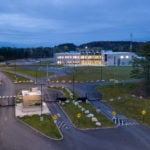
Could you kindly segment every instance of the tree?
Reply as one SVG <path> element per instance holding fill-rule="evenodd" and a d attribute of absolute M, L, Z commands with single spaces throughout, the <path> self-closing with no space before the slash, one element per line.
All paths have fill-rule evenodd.
<path fill-rule="evenodd" d="M 146 43 L 145 43 L 142 49 L 142 50 L 139 51 L 139 56 L 140 54 L 141 58 L 134 58 L 133 65 L 133 69 L 131 73 L 132 77 L 137 78 L 143 78 L 144 80 L 144 93 L 146 97 L 149 96 L 150 96 L 150 42 Z"/>

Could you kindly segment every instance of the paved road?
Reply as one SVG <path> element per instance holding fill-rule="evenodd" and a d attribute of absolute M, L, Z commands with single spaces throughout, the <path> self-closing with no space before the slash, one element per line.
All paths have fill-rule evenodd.
<path fill-rule="evenodd" d="M 77 129 L 72 126 L 66 116 L 61 111 L 61 120 L 70 128 L 66 128 L 61 124 L 61 129 L 64 136 L 64 140 L 60 141 L 56 141 L 48 139 L 40 135 L 28 127 L 17 121 L 14 115 L 14 107 L 0 107 L 0 150 L 42 150 L 40 149 L 49 150 L 67 150 L 65 149 L 74 150 L 130 150 L 150 150 L 150 129 L 146 127 L 139 125 L 133 126 L 123 127 L 108 129 L 102 129 L 86 131 L 82 131 Z M 15 94 L 15 89 L 13 85 L 8 78 L 4 78 L 5 86 L 0 87 L 0 95 L 11 95 Z M 54 104 L 53 109 L 60 112 L 59 108 Z"/>
<path fill-rule="evenodd" d="M 81 131 L 76 129 L 72 130 L 63 128 L 63 133 L 65 137 L 63 141 L 54 141 L 46 138 L 40 135 L 16 120 L 14 117 L 14 108 L 12 107 L 4 107 L 0 109 L 0 150 L 42 150 L 40 149 L 49 150 L 49 149 L 56 150 L 64 150 L 68 149 L 77 150 L 111 150 L 109 149 L 116 150 L 149 150 L 150 148 L 150 129 L 147 128 L 142 126 L 132 126 L 124 128 L 103 129 L 97 130 L 85 131 Z"/>
<path fill-rule="evenodd" d="M 100 110 L 100 112 L 101 112 L 110 119 L 112 119 L 116 124 L 120 126 L 125 125 L 138 125 L 138 121 L 137 123 L 135 120 L 127 118 L 127 117 L 123 115 L 116 112 L 116 115 L 114 116 L 113 117 L 112 113 L 114 110 L 106 105 L 106 104 L 101 101 L 93 101 L 95 100 L 89 102 L 95 107 L 95 108 Z"/>

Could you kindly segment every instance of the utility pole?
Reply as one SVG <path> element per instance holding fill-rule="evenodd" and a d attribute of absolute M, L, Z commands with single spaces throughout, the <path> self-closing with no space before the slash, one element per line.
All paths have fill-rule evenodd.
<path fill-rule="evenodd" d="M 36 67 L 35 74 L 35 84 L 37 84 L 37 69 Z"/>
<path fill-rule="evenodd" d="M 74 67 L 73 65 L 73 101 L 75 97 L 75 59 L 73 62 Z"/>
<path fill-rule="evenodd" d="M 42 114 L 43 110 L 43 85 L 45 84 L 42 83 L 37 84 L 40 85 L 41 91 L 41 108 L 40 121 L 44 121 L 42 120 L 44 119 Z"/>
<path fill-rule="evenodd" d="M 129 47 L 130 51 L 131 52 L 132 52 L 133 46 L 132 44 L 133 40 L 133 35 L 134 34 L 130 33 L 130 49 Z"/>
<path fill-rule="evenodd" d="M 102 65 L 103 61 L 102 57 L 102 53 L 101 51 L 100 63 L 101 61 L 100 66 L 100 79 L 102 82 Z"/>
<path fill-rule="evenodd" d="M 49 66 L 47 62 L 47 84 L 49 81 L 49 71 L 48 73 L 49 70 Z"/>

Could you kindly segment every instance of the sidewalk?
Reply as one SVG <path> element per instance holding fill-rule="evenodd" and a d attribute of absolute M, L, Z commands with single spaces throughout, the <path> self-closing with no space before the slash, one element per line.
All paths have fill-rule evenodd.
<path fill-rule="evenodd" d="M 23 108 L 23 107 L 22 103 L 18 103 L 17 105 L 16 103 L 15 109 L 15 113 L 16 117 L 22 117 L 27 115 L 30 116 L 36 114 L 41 115 L 41 107 L 39 106 L 40 107 L 35 106 L 37 107 L 27 108 Z M 48 108 L 46 103 L 44 101 L 42 104 L 42 114 L 50 114 L 50 112 Z"/>

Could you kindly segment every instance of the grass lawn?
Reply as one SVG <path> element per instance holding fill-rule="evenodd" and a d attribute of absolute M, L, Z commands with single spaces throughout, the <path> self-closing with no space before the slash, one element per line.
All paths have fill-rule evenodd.
<path fill-rule="evenodd" d="M 80 111 L 82 110 L 78 108 L 78 107 L 73 104 L 73 102 L 68 103 L 70 104 L 66 104 L 62 106 L 62 107 L 68 115 L 72 121 L 74 125 L 80 128 L 95 128 L 99 126 L 96 126 L 94 122 L 91 121 L 91 118 L 88 118 L 84 112 Z M 90 111 L 90 113 L 94 114 L 94 118 L 95 117 L 97 118 L 100 123 L 101 121 L 101 127 L 111 127 L 115 126 L 113 122 L 107 118 L 102 114 L 100 113 L 96 113 L 96 111 L 94 107 L 92 105 L 88 104 L 82 104 L 84 103 L 80 104 L 85 108 Z M 79 112 L 81 114 L 81 118 L 78 119 L 76 116 Z"/>
<path fill-rule="evenodd" d="M 86 66 L 88 67 L 75 67 L 74 76 L 75 76 L 75 80 L 80 81 L 84 81 L 99 80 L 103 79 L 101 80 L 108 80 L 112 79 L 119 80 L 130 79 L 130 73 L 132 69 L 132 67 L 102 67 L 88 66 L 90 67 Z M 51 79 L 54 81 L 59 80 L 59 81 L 66 80 L 64 81 L 72 80 L 73 78 L 73 72 L 74 68 L 72 67 L 67 67 L 67 69 L 70 69 L 72 73 L 67 74 L 67 75 L 56 78 Z"/>
<path fill-rule="evenodd" d="M 63 105 L 61 105 L 61 106 L 68 115 L 69 117 L 72 121 L 75 126 L 81 128 L 95 128 L 97 127 L 94 122 L 92 122 L 90 118 L 87 117 L 85 113 L 81 111 L 82 110 L 78 108 L 78 107 L 74 105 L 72 99 L 71 101 L 70 96 L 68 92 L 65 88 L 57 87 L 55 87 L 51 89 L 60 90 L 64 93 L 65 97 L 70 100 L 70 103 Z M 91 105 L 86 103 L 80 103 L 80 105 L 81 105 L 86 109 L 90 111 L 90 113 L 93 113 L 94 115 L 102 125 L 101 127 L 110 127 L 115 126 L 113 122 L 107 118 L 102 114 L 101 113 L 97 113 L 95 108 Z M 81 118 L 78 119 L 76 116 L 79 112 L 81 114 Z M 75 97 L 77 97 L 77 94 L 75 94 Z"/>
<path fill-rule="evenodd" d="M 35 77 L 37 74 L 37 78 L 45 77 L 47 74 L 47 72 L 39 70 L 36 71 L 36 70 L 29 69 L 17 67 L 16 70 L 16 72 L 19 72 L 30 76 Z M 13 70 L 14 72 L 14 68 L 12 67 L 13 68 L 8 68 L 9 70 Z M 53 73 L 49 72 L 49 75 L 53 75 Z"/>
<path fill-rule="evenodd" d="M 31 116 L 25 116 L 21 118 L 18 119 L 20 119 L 28 124 L 34 128 L 38 130 L 48 136 L 52 138 L 56 138 L 57 139 L 61 138 L 61 136 L 56 126 L 53 121 L 53 120 L 50 115 L 43 115 L 44 119 L 43 121 L 40 121 L 40 116 L 38 115 L 35 115 Z"/>
<path fill-rule="evenodd" d="M 16 74 L 16 77 L 14 73 L 11 73 L 3 71 L 4 74 L 10 78 L 13 82 L 18 81 L 30 81 L 30 79 L 17 75 Z M 26 82 L 29 83 L 31 82 Z"/>
<path fill-rule="evenodd" d="M 134 90 L 138 87 L 138 83 L 125 83 L 123 84 L 110 85 L 102 86 L 97 87 L 97 90 L 103 94 L 103 101 L 104 99 L 106 103 L 113 108 L 118 112 L 125 115 L 126 116 L 134 119 L 141 123 L 142 123 L 146 124 L 150 126 L 150 98 L 146 98 L 134 97 L 132 94 Z M 146 114 L 144 118 L 144 123 L 143 120 L 143 116 L 141 115 L 141 111 L 144 110 L 146 110 Z M 109 100 L 113 98 L 113 101 L 111 101 Z"/>

